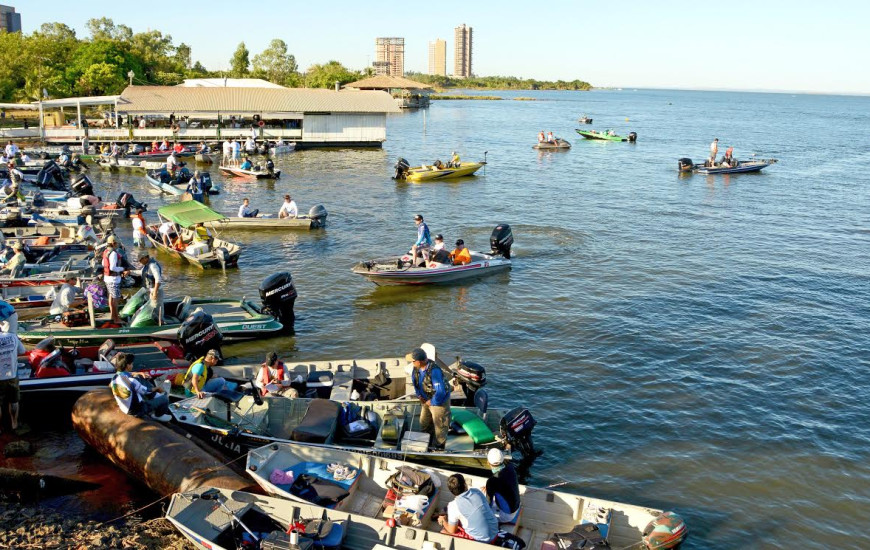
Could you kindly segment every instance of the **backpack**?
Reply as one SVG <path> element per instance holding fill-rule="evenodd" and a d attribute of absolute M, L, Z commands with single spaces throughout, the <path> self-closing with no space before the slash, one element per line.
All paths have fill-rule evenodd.
<path fill-rule="evenodd" d="M 500 530 L 491 544 L 498 547 L 507 548 L 511 550 L 522 550 L 527 546 L 523 539 L 511 533 Z"/>
<path fill-rule="evenodd" d="M 387 480 L 386 485 L 400 495 L 407 495 L 411 494 L 432 497 L 435 492 L 435 486 L 433 480 L 429 474 L 408 466 L 402 466 Z"/>
<path fill-rule="evenodd" d="M 557 533 L 547 540 L 542 547 L 554 550 L 602 550 L 611 548 L 609 544 L 602 535 L 597 524 L 593 523 L 585 523 L 574 527 L 572 531 L 568 533 Z"/>

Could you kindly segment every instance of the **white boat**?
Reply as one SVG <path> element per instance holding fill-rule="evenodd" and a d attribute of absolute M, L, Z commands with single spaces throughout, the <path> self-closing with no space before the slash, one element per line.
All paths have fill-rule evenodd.
<path fill-rule="evenodd" d="M 384 258 L 360 262 L 352 268 L 352 272 L 362 276 L 378 285 L 404 285 L 447 284 L 486 276 L 511 270 L 510 249 L 514 239 L 509 225 L 501 224 L 494 229 L 490 239 L 491 249 L 490 254 L 470 251 L 472 261 L 464 265 L 455 265 L 433 261 L 427 262 L 425 266 L 414 266 L 411 256 L 407 254 L 401 257 Z"/>
<path fill-rule="evenodd" d="M 293 152 L 296 148 L 296 142 L 292 142 L 288 144 L 274 145 L 269 148 L 269 155 L 278 155 L 285 154 Z"/>
<path fill-rule="evenodd" d="M 223 173 L 234 176 L 261 179 L 276 179 L 280 178 L 281 170 L 267 170 L 261 169 L 257 170 L 249 169 L 243 169 L 237 166 L 232 166 L 222 165 L 218 167 Z"/>
<path fill-rule="evenodd" d="M 149 170 L 158 170 L 166 166 L 165 162 L 150 160 L 143 160 L 131 158 L 121 158 L 107 157 L 99 161 L 98 164 L 101 170 L 116 171 L 145 172 Z"/>
<path fill-rule="evenodd" d="M 228 217 L 218 220 L 206 222 L 205 226 L 221 229 L 239 229 L 243 230 L 250 229 L 315 229 L 325 227 L 328 213 L 322 205 L 316 205 L 310 210 L 308 215 L 304 215 L 293 218 L 280 218 L 275 215 L 260 215 L 256 217 Z"/>
<path fill-rule="evenodd" d="M 303 505 L 316 504 L 306 499 L 312 494 L 300 491 L 307 480 L 334 490 L 330 498 L 321 500 L 324 512 L 331 517 L 346 517 L 351 521 L 376 521 L 382 525 L 385 519 L 392 517 L 397 523 L 414 525 L 419 539 L 438 541 L 441 548 L 485 548 L 490 545 L 440 534 L 441 528 L 434 519 L 454 497 L 447 488 L 448 478 L 456 472 L 437 467 L 420 468 L 403 461 L 351 452 L 284 443 L 268 445 L 249 452 L 246 469 L 266 493 Z M 583 527 L 596 531 L 614 548 L 637 548 L 646 543 L 644 532 L 648 526 L 663 515 L 661 510 L 578 495 L 546 488 L 519 485 L 521 505 L 515 523 L 503 524 L 499 527 L 521 538 L 529 549 L 558 549 L 559 544 L 547 545 L 558 534 L 568 533 Z M 410 512 L 400 512 L 389 479 L 401 470 L 410 468 L 431 478 L 418 493 L 427 496 L 428 503 Z M 659 545 L 654 548 L 672 548 L 684 539 L 687 533 L 684 523 L 680 519 L 674 523 L 670 545 Z M 485 489 L 487 477 L 462 473 L 469 488 Z M 339 465 L 344 468 L 338 476 L 329 471 L 330 465 Z M 303 475 L 311 476 L 306 480 L 299 478 Z"/>

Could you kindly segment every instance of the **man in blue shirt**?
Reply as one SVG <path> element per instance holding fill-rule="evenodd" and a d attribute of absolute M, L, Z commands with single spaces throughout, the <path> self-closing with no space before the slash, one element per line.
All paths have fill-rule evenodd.
<path fill-rule="evenodd" d="M 417 239 L 411 249 L 412 263 L 418 266 L 417 257 L 419 254 L 423 266 L 425 266 L 428 259 L 428 253 L 432 243 L 431 235 L 428 226 L 423 220 L 423 216 L 418 214 L 414 217 L 417 228 Z"/>
<path fill-rule="evenodd" d="M 468 488 L 464 477 L 460 474 L 453 474 L 448 479 L 447 485 L 449 490 L 455 498 L 447 504 L 447 516 L 438 516 L 438 523 L 442 528 L 443 533 L 488 544 L 492 543 L 498 534 L 498 522 L 487 502 L 487 497 L 478 488 Z"/>
<path fill-rule="evenodd" d="M 410 353 L 414 368 L 412 375 L 412 380 L 416 395 L 420 400 L 422 404 L 420 419 L 420 426 L 423 431 L 429 433 L 433 441 L 432 445 L 434 449 L 444 449 L 450 422 L 450 387 L 445 383 L 442 369 L 428 358 L 425 351 L 420 348 L 416 348 Z"/>

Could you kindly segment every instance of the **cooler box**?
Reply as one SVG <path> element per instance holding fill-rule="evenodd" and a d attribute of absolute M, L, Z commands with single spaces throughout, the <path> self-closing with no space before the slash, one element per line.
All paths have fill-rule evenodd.
<path fill-rule="evenodd" d="M 419 432 L 407 431 L 402 439 L 401 448 L 402 451 L 415 452 L 427 452 L 429 447 L 430 435 L 424 432 Z"/>
<path fill-rule="evenodd" d="M 207 243 L 192 243 L 186 247 L 186 253 L 190 255 L 196 257 L 208 253 L 209 249 Z"/>

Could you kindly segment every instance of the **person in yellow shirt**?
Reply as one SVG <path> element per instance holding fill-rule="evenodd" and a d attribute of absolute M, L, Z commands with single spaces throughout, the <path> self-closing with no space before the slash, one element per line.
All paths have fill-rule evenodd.
<path fill-rule="evenodd" d="M 454 152 L 453 150 L 451 159 L 450 166 L 456 168 L 460 167 L 460 157 L 455 150 Z"/>
<path fill-rule="evenodd" d="M 454 265 L 465 265 L 471 263 L 471 256 L 468 248 L 466 248 L 462 239 L 458 239 L 456 242 L 456 248 L 450 253 L 450 257 Z"/>

